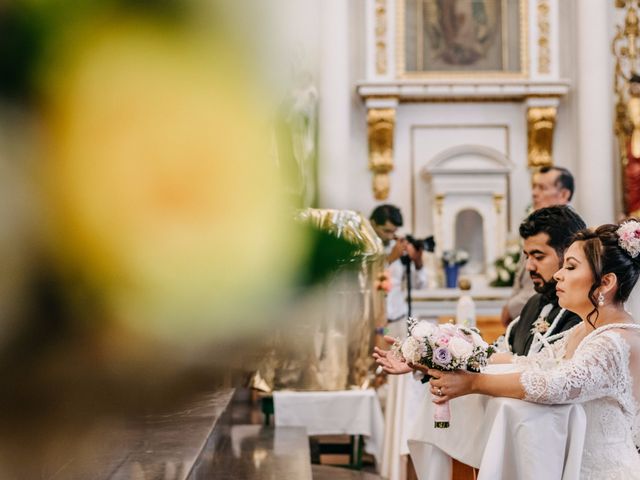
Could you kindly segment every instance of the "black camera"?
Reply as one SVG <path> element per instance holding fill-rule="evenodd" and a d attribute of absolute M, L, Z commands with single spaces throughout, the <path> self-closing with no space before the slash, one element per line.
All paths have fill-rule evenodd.
<path fill-rule="evenodd" d="M 433 236 L 429 236 L 423 239 L 418 239 L 410 235 L 406 235 L 406 240 L 413 245 L 415 249 L 419 250 L 423 250 L 429 252 L 433 252 L 435 248 L 435 242 Z"/>

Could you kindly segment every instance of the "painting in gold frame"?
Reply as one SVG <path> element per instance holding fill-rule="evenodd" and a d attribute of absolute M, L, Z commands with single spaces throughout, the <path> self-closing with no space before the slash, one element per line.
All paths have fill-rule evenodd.
<path fill-rule="evenodd" d="M 507 76 L 523 76 L 526 72 L 526 0 L 398 0 L 398 74 L 402 77 L 417 77 L 439 75 L 473 74 Z"/>

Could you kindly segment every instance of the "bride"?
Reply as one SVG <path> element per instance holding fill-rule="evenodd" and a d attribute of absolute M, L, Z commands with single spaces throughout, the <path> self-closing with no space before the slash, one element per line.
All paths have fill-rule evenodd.
<path fill-rule="evenodd" d="M 578 233 L 565 254 L 563 267 L 554 275 L 560 306 L 581 316 L 582 322 L 567 332 L 564 338 L 527 358 L 517 357 L 511 360 L 520 365 L 519 372 L 500 375 L 477 374 L 464 371 L 444 372 L 417 365 L 410 366 L 431 376 L 430 387 L 434 403 L 440 403 L 471 393 L 508 397 L 546 404 L 582 403 L 588 419 L 581 469 L 581 479 L 640 479 L 640 459 L 633 437 L 640 430 L 637 424 L 640 395 L 640 328 L 623 307 L 640 275 L 640 223 L 634 219 L 619 225 L 604 225 L 594 230 L 584 230 Z M 410 368 L 397 358 L 377 350 L 374 356 L 388 373 L 405 373 Z"/>

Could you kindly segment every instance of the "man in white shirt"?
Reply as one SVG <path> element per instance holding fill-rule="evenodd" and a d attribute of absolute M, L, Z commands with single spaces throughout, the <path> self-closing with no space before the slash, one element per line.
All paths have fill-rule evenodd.
<path fill-rule="evenodd" d="M 403 337 L 407 334 L 406 324 L 408 309 L 407 298 L 407 269 L 403 262 L 410 262 L 411 284 L 411 289 L 422 289 L 426 284 L 426 272 L 423 266 L 422 256 L 423 250 L 417 248 L 405 238 L 397 236 L 397 231 L 403 224 L 403 219 L 400 209 L 392 205 L 386 204 L 375 208 L 370 216 L 371 224 L 383 243 L 387 257 L 386 262 L 391 278 L 391 289 L 387 295 L 386 304 L 389 331 L 391 335 Z"/>

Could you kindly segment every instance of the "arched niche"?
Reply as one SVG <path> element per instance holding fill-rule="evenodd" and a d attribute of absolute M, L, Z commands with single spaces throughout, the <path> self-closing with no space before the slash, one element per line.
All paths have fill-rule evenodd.
<path fill-rule="evenodd" d="M 436 253 L 440 256 L 445 249 L 463 248 L 470 253 L 470 264 L 465 270 L 469 273 L 483 273 L 487 271 L 487 266 L 504 253 L 506 245 L 509 189 L 509 178 L 514 166 L 504 154 L 490 147 L 478 145 L 461 145 L 443 150 L 430 159 L 421 171 L 423 177 L 428 184 L 430 195 L 429 202 L 432 210 L 433 230 L 436 242 Z"/>
<path fill-rule="evenodd" d="M 480 213 L 475 209 L 464 209 L 457 212 L 455 223 L 455 248 L 465 250 L 469 255 L 469 261 L 463 268 L 464 273 L 475 274 L 485 273 L 486 268 L 485 261 L 484 228 L 484 222 Z"/>

